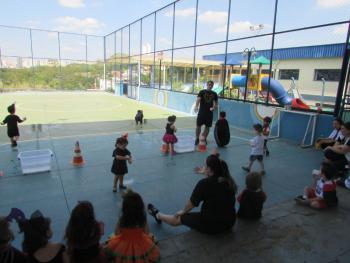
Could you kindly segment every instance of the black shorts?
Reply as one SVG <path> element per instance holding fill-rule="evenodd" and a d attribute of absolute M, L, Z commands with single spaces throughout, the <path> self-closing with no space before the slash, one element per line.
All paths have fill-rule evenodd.
<path fill-rule="evenodd" d="M 325 158 L 326 158 L 331 161 L 332 161 L 333 164 L 337 166 L 338 170 L 343 170 L 345 166 L 346 165 L 348 164 L 348 160 L 346 158 L 344 154 L 339 154 L 330 149 L 326 149 L 324 153 Z"/>
<path fill-rule="evenodd" d="M 190 212 L 192 213 L 187 213 L 181 216 L 180 219 L 182 224 L 203 233 L 210 234 L 216 234 L 231 229 L 235 222 L 235 217 L 232 218 L 231 222 L 219 223 L 212 223 L 212 224 L 205 222 L 201 219 L 201 213 L 199 212 Z"/>
<path fill-rule="evenodd" d="M 253 162 L 253 161 L 258 160 L 259 161 L 263 161 L 263 155 L 250 155 L 250 156 L 249 160 Z"/>
<path fill-rule="evenodd" d="M 196 123 L 199 127 L 203 125 L 205 125 L 207 127 L 212 127 L 213 118 L 213 114 L 212 112 L 208 114 L 198 114 Z"/>

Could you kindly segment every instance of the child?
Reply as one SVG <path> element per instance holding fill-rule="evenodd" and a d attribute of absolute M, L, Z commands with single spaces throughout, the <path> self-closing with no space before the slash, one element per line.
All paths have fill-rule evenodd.
<path fill-rule="evenodd" d="M 135 118 L 136 125 L 138 125 L 138 123 L 140 123 L 140 127 L 142 128 L 143 120 L 143 112 L 142 110 L 138 110 L 136 115 Z"/>
<path fill-rule="evenodd" d="M 176 120 L 176 116 L 174 115 L 168 117 L 168 122 L 165 128 L 166 130 L 166 132 L 163 137 L 163 141 L 167 146 L 167 153 L 169 150 L 169 144 L 170 146 L 170 153 L 173 154 L 175 153 L 174 148 L 174 143 L 178 142 L 177 141 L 177 138 L 174 133 L 177 131 L 176 126 L 175 128 L 174 124 Z"/>
<path fill-rule="evenodd" d="M 1 124 L 2 125 L 7 124 L 7 133 L 9 138 L 10 138 L 12 148 L 17 146 L 17 140 L 19 139 L 19 135 L 18 124 L 16 123 L 21 123 L 25 121 L 26 120 L 26 116 L 22 119 L 16 115 L 15 114 L 15 105 L 14 103 L 7 108 L 7 109 L 10 114 L 5 118 Z"/>
<path fill-rule="evenodd" d="M 31 216 L 28 220 L 19 221 L 19 225 L 20 231 L 24 233 L 24 236 L 22 246 L 23 250 L 28 256 L 28 262 L 32 263 L 43 262 L 68 262 L 68 258 L 65 252 L 65 246 L 61 243 L 52 243 L 49 241 L 52 237 L 53 233 L 50 226 L 51 221 L 49 218 L 45 218 L 39 210 L 36 210 Z"/>
<path fill-rule="evenodd" d="M 69 262 L 80 263 L 106 263 L 107 261 L 102 247 L 100 244 L 100 240 L 104 233 L 104 224 L 96 220 L 93 205 L 88 201 L 80 201 L 75 207 L 72 211 L 70 217 L 68 224 L 65 231 L 65 239 L 67 244 L 67 248 L 68 256 L 70 260 Z"/>
<path fill-rule="evenodd" d="M 262 133 L 264 138 L 264 154 L 267 156 L 269 156 L 269 151 L 267 145 L 268 138 L 270 134 L 270 124 L 272 120 L 270 117 L 266 116 L 263 120 L 263 129 Z"/>
<path fill-rule="evenodd" d="M 247 167 L 243 166 L 242 169 L 245 171 L 250 172 L 253 164 L 256 159 L 259 163 L 261 168 L 260 174 L 263 175 L 265 174 L 263 160 L 264 143 L 264 139 L 262 136 L 262 131 L 263 129 L 261 124 L 254 124 L 253 127 L 255 131 L 256 136 L 252 139 L 250 140 L 250 144 L 252 148 L 248 166 Z"/>
<path fill-rule="evenodd" d="M 221 113 L 220 111 L 220 119 L 216 122 L 215 126 L 214 133 L 215 140 L 218 146 L 219 147 L 223 147 L 229 143 L 230 139 L 230 131 L 228 123 L 226 119 L 226 114 L 223 110 Z"/>
<path fill-rule="evenodd" d="M 237 200 L 240 204 L 237 216 L 243 219 L 257 219 L 261 218 L 261 212 L 263 208 L 263 204 L 266 199 L 266 194 L 262 190 L 262 182 L 260 174 L 256 172 L 250 172 L 246 177 L 246 189 L 242 191 L 242 193 L 238 196 Z"/>
<path fill-rule="evenodd" d="M 144 203 L 140 195 L 129 190 L 123 197 L 122 212 L 116 227 L 114 235 L 107 241 L 106 252 L 111 262 L 123 262 L 128 263 L 137 262 L 142 263 L 155 262 L 159 262 L 160 258 L 160 251 L 148 229 Z"/>
<path fill-rule="evenodd" d="M 11 245 L 11 243 L 14 239 L 14 236 L 10 228 L 9 222 L 4 217 L 0 217 L 0 262 L 3 263 L 26 263 L 27 259 L 25 255 L 21 252 Z"/>
<path fill-rule="evenodd" d="M 124 175 L 128 173 L 127 160 L 130 165 L 132 163 L 132 159 L 131 154 L 128 149 L 126 149 L 127 144 L 128 146 L 128 141 L 125 137 L 121 137 L 116 140 L 115 148 L 116 147 L 113 153 L 112 157 L 114 157 L 113 164 L 111 170 L 111 171 L 114 175 L 113 192 L 117 192 L 117 184 L 119 179 L 119 189 L 124 190 L 126 189 L 126 186 L 124 186 L 123 181 Z"/>
<path fill-rule="evenodd" d="M 320 209 L 337 206 L 338 200 L 336 190 L 336 185 L 331 178 L 336 174 L 336 170 L 333 165 L 329 164 L 330 163 L 323 162 L 319 174 L 314 175 L 314 180 L 312 187 L 306 187 L 304 190 L 304 195 L 296 197 L 295 200 L 297 203 L 307 205 L 313 208 Z"/>

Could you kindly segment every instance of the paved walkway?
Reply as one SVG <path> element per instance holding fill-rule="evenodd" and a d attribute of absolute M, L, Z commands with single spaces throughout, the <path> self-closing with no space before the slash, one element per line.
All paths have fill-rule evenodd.
<path fill-rule="evenodd" d="M 251 222 L 237 221 L 232 232 L 215 236 L 203 235 L 193 230 L 161 241 L 160 245 L 162 256 L 162 262 L 170 263 L 175 262 L 198 262 L 202 263 L 231 262 L 278 263 L 301 262 L 334 263 L 342 262 L 346 263 L 350 262 L 350 191 L 338 187 L 339 206 L 335 209 L 324 211 L 318 211 L 303 207 L 295 204 L 294 200 L 284 202 L 264 210 L 263 217 L 259 222 Z"/>

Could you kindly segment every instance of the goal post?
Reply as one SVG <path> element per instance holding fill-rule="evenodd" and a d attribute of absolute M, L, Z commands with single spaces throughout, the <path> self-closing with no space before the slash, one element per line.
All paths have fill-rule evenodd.
<path fill-rule="evenodd" d="M 317 122 L 318 113 L 311 112 L 293 111 L 285 109 L 278 109 L 277 118 L 273 118 L 271 125 L 272 128 L 271 131 L 273 130 L 274 124 L 277 120 L 276 134 L 274 135 L 269 136 L 269 139 L 275 139 L 280 138 L 281 124 L 281 114 L 282 112 L 287 113 L 303 115 L 308 117 L 306 126 L 305 126 L 304 130 L 304 134 L 301 143 L 300 141 L 300 146 L 304 148 L 311 147 L 314 143 L 315 137 L 315 133 Z"/>

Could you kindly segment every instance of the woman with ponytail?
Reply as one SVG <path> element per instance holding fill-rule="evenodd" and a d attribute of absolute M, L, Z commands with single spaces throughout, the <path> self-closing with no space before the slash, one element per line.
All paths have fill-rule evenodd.
<path fill-rule="evenodd" d="M 237 187 L 233 179 L 230 175 L 227 164 L 222 160 L 220 160 L 218 154 L 212 154 L 206 158 L 206 166 L 204 170 L 206 177 L 198 182 L 194 189 L 190 198 L 184 208 L 176 213 L 175 215 L 168 215 L 160 213 L 158 209 L 151 204 L 148 204 L 148 212 L 155 218 L 158 223 L 164 222 L 173 226 L 184 225 L 197 230 L 203 233 L 214 234 L 222 232 L 231 229 L 234 224 L 236 219 L 235 204 L 235 196 L 237 189 Z M 190 212 L 194 207 L 198 207 L 202 203 L 200 212 Z"/>

